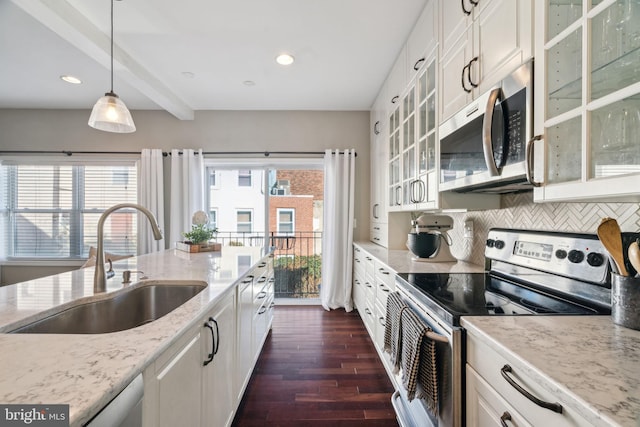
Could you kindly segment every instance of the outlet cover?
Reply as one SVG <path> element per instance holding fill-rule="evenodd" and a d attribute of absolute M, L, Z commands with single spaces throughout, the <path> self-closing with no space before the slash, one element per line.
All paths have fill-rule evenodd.
<path fill-rule="evenodd" d="M 466 220 L 464 224 L 464 238 L 473 238 L 474 229 L 474 225 L 472 220 Z"/>

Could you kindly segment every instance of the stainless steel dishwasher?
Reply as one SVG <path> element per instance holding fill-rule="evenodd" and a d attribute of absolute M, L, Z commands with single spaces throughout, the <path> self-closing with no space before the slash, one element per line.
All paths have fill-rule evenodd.
<path fill-rule="evenodd" d="M 144 391 L 144 386 L 142 374 L 139 374 L 129 385 L 112 400 L 92 419 L 85 425 L 88 427 L 138 427 L 142 425 L 142 402 Z"/>

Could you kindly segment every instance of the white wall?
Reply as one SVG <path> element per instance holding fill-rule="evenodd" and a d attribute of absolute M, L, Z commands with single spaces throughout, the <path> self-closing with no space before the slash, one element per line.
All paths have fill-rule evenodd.
<path fill-rule="evenodd" d="M 132 134 L 113 134 L 94 130 L 87 125 L 90 110 L 24 110 L 0 109 L 0 150 L 138 151 L 143 148 L 160 148 L 166 151 L 172 148 L 201 148 L 205 151 L 323 151 L 328 148 L 355 148 L 357 152 L 356 194 L 355 207 L 357 227 L 354 233 L 354 240 L 368 240 L 369 217 L 368 213 L 369 193 L 369 111 L 197 111 L 193 121 L 181 121 L 163 111 L 131 111 L 138 130 Z M 168 209 L 165 209 L 165 235 L 169 235 L 168 224 Z M 165 163 L 165 180 L 169 180 L 167 159 Z M 167 184 L 166 207 L 170 203 Z"/>

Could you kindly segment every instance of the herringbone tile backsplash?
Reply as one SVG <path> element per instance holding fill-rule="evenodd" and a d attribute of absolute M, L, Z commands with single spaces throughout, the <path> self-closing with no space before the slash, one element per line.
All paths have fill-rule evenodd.
<path fill-rule="evenodd" d="M 595 234 L 598 225 L 603 217 L 614 217 L 619 223 L 622 231 L 629 232 L 640 232 L 640 204 L 636 203 L 533 203 L 532 193 L 523 193 L 502 196 L 502 209 L 460 213 L 447 213 L 454 218 L 454 229 L 449 232 L 453 241 L 452 253 L 459 259 L 481 265 L 484 263 L 484 247 L 488 230 L 493 227 L 582 232 Z M 468 220 L 473 220 L 474 234 L 474 239 L 464 238 L 464 223 Z"/>

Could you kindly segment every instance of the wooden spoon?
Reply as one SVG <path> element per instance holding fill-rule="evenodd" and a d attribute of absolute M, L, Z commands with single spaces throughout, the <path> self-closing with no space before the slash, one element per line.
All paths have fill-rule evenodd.
<path fill-rule="evenodd" d="M 640 274 L 640 247 L 637 241 L 633 241 L 630 245 L 628 249 L 628 257 L 630 262 L 638 274 Z"/>
<path fill-rule="evenodd" d="M 603 218 L 597 229 L 597 234 L 604 247 L 606 248 L 617 267 L 620 275 L 625 276 L 629 275 L 624 263 L 622 240 L 621 231 L 619 226 L 616 220 L 612 218 Z"/>

